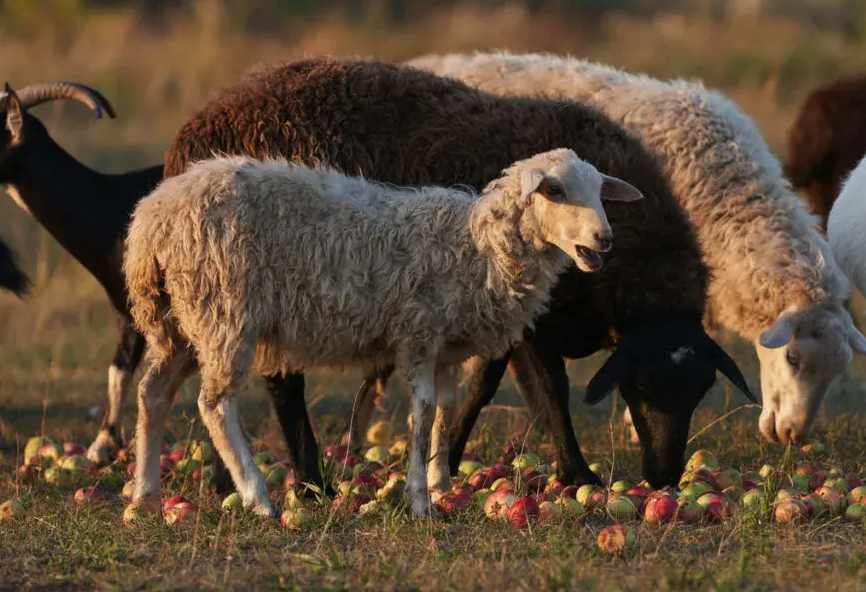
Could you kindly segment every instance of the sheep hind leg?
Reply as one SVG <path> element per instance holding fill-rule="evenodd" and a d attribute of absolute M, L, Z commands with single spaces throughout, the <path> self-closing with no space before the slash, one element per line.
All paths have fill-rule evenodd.
<path fill-rule="evenodd" d="M 271 503 L 265 482 L 253 459 L 250 449 L 243 435 L 239 419 L 236 397 L 243 390 L 240 386 L 241 381 L 239 375 L 227 381 L 203 374 L 201 391 L 197 402 L 201 416 L 216 449 L 229 471 L 246 509 L 251 509 L 254 513 L 271 517 L 279 517 L 279 512 Z"/>
<path fill-rule="evenodd" d="M 435 387 L 435 364 L 431 362 L 424 362 L 410 366 L 407 373 L 411 387 L 412 441 L 410 452 L 408 481 L 406 491 L 410 501 L 412 514 L 417 517 L 429 516 L 438 514 L 431 506 L 427 482 L 426 467 L 430 449 L 430 438 L 434 421 L 434 406 L 436 398 Z"/>
<path fill-rule="evenodd" d="M 160 458 L 162 441 L 164 437 L 166 420 L 176 393 L 184 379 L 194 372 L 196 367 L 195 361 L 187 348 L 179 347 L 167 359 L 154 361 L 139 384 L 138 401 L 138 416 L 136 436 L 136 454 L 135 487 L 133 495 L 132 506 L 146 513 L 156 513 L 159 508 L 160 486 Z"/>
<path fill-rule="evenodd" d="M 457 387 L 457 366 L 441 366 L 437 368 L 435 377 L 437 396 L 436 411 L 432 429 L 431 450 L 432 460 L 427 469 L 428 486 L 432 489 L 444 492 L 450 490 L 451 486 L 449 464 L 449 429 L 453 419 L 453 407 L 456 399 Z"/>

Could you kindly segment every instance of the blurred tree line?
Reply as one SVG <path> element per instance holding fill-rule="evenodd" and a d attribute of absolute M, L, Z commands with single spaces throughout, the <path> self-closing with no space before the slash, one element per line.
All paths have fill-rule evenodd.
<path fill-rule="evenodd" d="M 219 3 L 230 17 L 234 27 L 253 32 L 266 32 L 282 29 L 288 21 L 297 23 L 321 14 L 338 14 L 350 21 L 398 23 L 421 19 L 433 12 L 467 4 L 495 9 L 504 5 L 523 5 L 529 13 L 552 12 L 581 17 L 582 22 L 589 24 L 611 12 L 627 12 L 634 16 L 650 16 L 660 13 L 698 13 L 717 20 L 760 13 L 805 22 L 822 29 L 836 31 L 850 38 L 866 39 L 866 0 L 0 0 L 0 18 L 10 24 L 32 25 L 47 19 L 60 26 L 94 10 L 121 9 L 137 11 L 146 22 L 155 27 L 162 27 L 175 13 L 193 13 L 200 4 Z"/>

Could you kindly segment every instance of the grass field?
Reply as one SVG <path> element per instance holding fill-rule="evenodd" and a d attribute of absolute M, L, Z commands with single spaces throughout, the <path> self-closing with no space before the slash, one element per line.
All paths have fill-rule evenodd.
<path fill-rule="evenodd" d="M 0 468 L 0 501 L 17 497 L 26 502 L 22 517 L 0 525 L 0 590 L 224 589 L 519 590 L 575 589 L 624 590 L 763 590 L 814 587 L 851 590 L 866 589 L 866 526 L 830 518 L 791 528 L 745 515 L 720 525 L 665 528 L 636 523 L 637 549 L 624 559 L 605 556 L 595 547 L 596 534 L 612 520 L 600 514 L 521 529 L 489 521 L 477 507 L 442 521 L 413 521 L 400 509 L 371 516 L 337 515 L 330 522 L 327 508 L 317 509 L 314 524 L 295 532 L 258 517 L 223 515 L 216 496 L 186 488 L 201 510 L 197 519 L 170 527 L 155 518 L 131 529 L 121 527 L 123 471 L 103 477 L 100 484 L 109 494 L 104 502 L 83 508 L 72 500 L 72 489 L 20 482 L 15 473 L 25 441 L 35 434 L 88 444 L 100 423 L 109 363 L 117 338 L 112 311 L 96 283 L 8 199 L 0 201 L 0 234 L 20 252 L 25 266 L 37 285 L 26 303 L 0 293 L 0 430 L 3 458 Z M 779 156 L 799 99 L 815 81 L 864 66 L 866 54 L 858 43 L 781 19 L 750 18 L 723 22 L 667 14 L 648 20 L 614 14 L 591 32 L 551 14 L 527 14 L 514 6 L 492 11 L 469 7 L 443 12 L 411 26 L 346 23 L 336 17 L 289 29 L 284 37 L 254 36 L 231 27 L 224 13 L 202 1 L 196 18 L 182 21 L 160 36 L 139 29 L 131 14 L 101 12 L 65 30 L 38 27 L 24 36 L 0 20 L 0 66 L 13 85 L 60 78 L 96 85 L 116 103 L 121 117 L 115 122 L 91 122 L 78 108 L 47 105 L 36 110 L 63 146 L 87 163 L 110 172 L 158 161 L 178 123 L 214 87 L 227 83 L 256 62 L 317 53 L 372 54 L 400 60 L 427 52 L 495 48 L 568 52 L 662 76 L 699 76 L 730 95 L 753 117 Z M 743 409 L 701 431 L 726 412 L 745 402 L 737 393 L 728 399 L 720 381 L 694 417 L 691 449 L 712 449 L 725 465 L 752 471 L 768 463 L 791 470 L 805 455 L 759 439 L 756 409 Z M 588 460 L 607 462 L 616 478 L 638 479 L 637 452 L 619 425 L 622 402 L 611 398 L 593 409 L 580 405 L 580 392 L 602 358 L 570 362 L 575 427 Z M 814 461 L 866 476 L 866 417 L 862 413 L 864 362 L 860 358 L 829 398 L 815 431 L 830 451 Z M 321 446 L 335 441 L 349 415 L 358 375 L 314 372 L 306 393 Z M 493 463 L 510 435 L 523 435 L 532 424 L 510 382 L 506 380 L 494 406 L 484 412 L 469 447 Z M 264 389 L 255 380 L 242 404 L 243 424 L 256 445 L 286 456 Z M 196 379 L 185 385 L 169 426 L 172 441 L 201 432 L 195 405 Z M 396 377 L 386 407 L 398 431 L 405 431 L 405 383 Z M 733 338 L 725 343 L 757 390 L 757 359 L 751 349 Z M 543 451 L 547 436 L 529 428 L 526 448 Z M 135 416 L 134 392 L 127 404 L 124 425 L 130 438 Z M 865 309 L 859 295 L 854 308 Z"/>

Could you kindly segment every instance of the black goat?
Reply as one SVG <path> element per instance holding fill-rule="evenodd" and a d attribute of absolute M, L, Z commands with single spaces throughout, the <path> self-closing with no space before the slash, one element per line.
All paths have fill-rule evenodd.
<path fill-rule="evenodd" d="M 109 373 L 107 408 L 100 432 L 88 451 L 88 457 L 97 462 L 106 462 L 112 449 L 121 445 L 120 424 L 121 407 L 127 388 L 144 350 L 144 341 L 130 322 L 127 310 L 125 287 L 121 270 L 123 236 L 129 216 L 138 200 L 149 192 L 161 179 L 163 167 L 159 165 L 118 175 L 101 174 L 79 162 L 57 144 L 40 121 L 28 113 L 28 109 L 48 101 L 65 99 L 84 103 L 99 119 L 105 111 L 112 119 L 116 115 L 110 103 L 97 91 L 79 84 L 60 82 L 28 86 L 17 93 L 7 85 L 0 97 L 0 115 L 4 115 L 5 125 L 0 132 L 0 184 L 4 185 L 18 205 L 27 211 L 72 255 L 101 283 L 119 316 L 121 336 Z"/>
<path fill-rule="evenodd" d="M 29 291 L 29 279 L 17 266 L 14 254 L 10 248 L 0 239 L 0 288 L 10 291 L 22 298 Z"/>

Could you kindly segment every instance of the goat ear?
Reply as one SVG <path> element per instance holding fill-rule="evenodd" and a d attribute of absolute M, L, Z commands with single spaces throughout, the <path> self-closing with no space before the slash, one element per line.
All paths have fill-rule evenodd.
<path fill-rule="evenodd" d="M 770 349 L 774 349 L 782 347 L 792 340 L 796 327 L 796 323 L 800 314 L 799 306 L 793 305 L 782 312 L 771 327 L 762 332 L 759 339 L 760 346 Z"/>
<path fill-rule="evenodd" d="M 623 180 L 603 174 L 601 174 L 603 182 L 601 188 L 600 196 L 602 200 L 624 202 L 630 202 L 644 199 L 644 195 L 637 188 Z"/>
<path fill-rule="evenodd" d="M 587 385 L 584 397 L 584 402 L 590 405 L 595 405 L 607 397 L 617 386 L 632 368 L 632 357 L 626 347 L 621 345 L 613 352 Z"/>
<path fill-rule="evenodd" d="M 520 203 L 528 203 L 530 195 L 538 189 L 544 180 L 544 174 L 542 170 L 537 168 L 531 168 L 533 169 L 524 170 L 521 175 L 521 188 Z"/>
<path fill-rule="evenodd" d="M 713 363 L 717 369 L 731 381 L 748 399 L 754 403 L 759 404 L 756 398 L 750 390 L 742 373 L 734 360 L 729 356 L 725 350 L 708 335 L 704 334 L 705 340 L 702 348 L 703 352 Z"/>
<path fill-rule="evenodd" d="M 21 139 L 23 131 L 23 118 L 21 105 L 17 94 L 6 81 L 4 90 L 7 97 L 6 106 L 6 126 L 12 137 L 13 142 L 17 142 Z"/>

